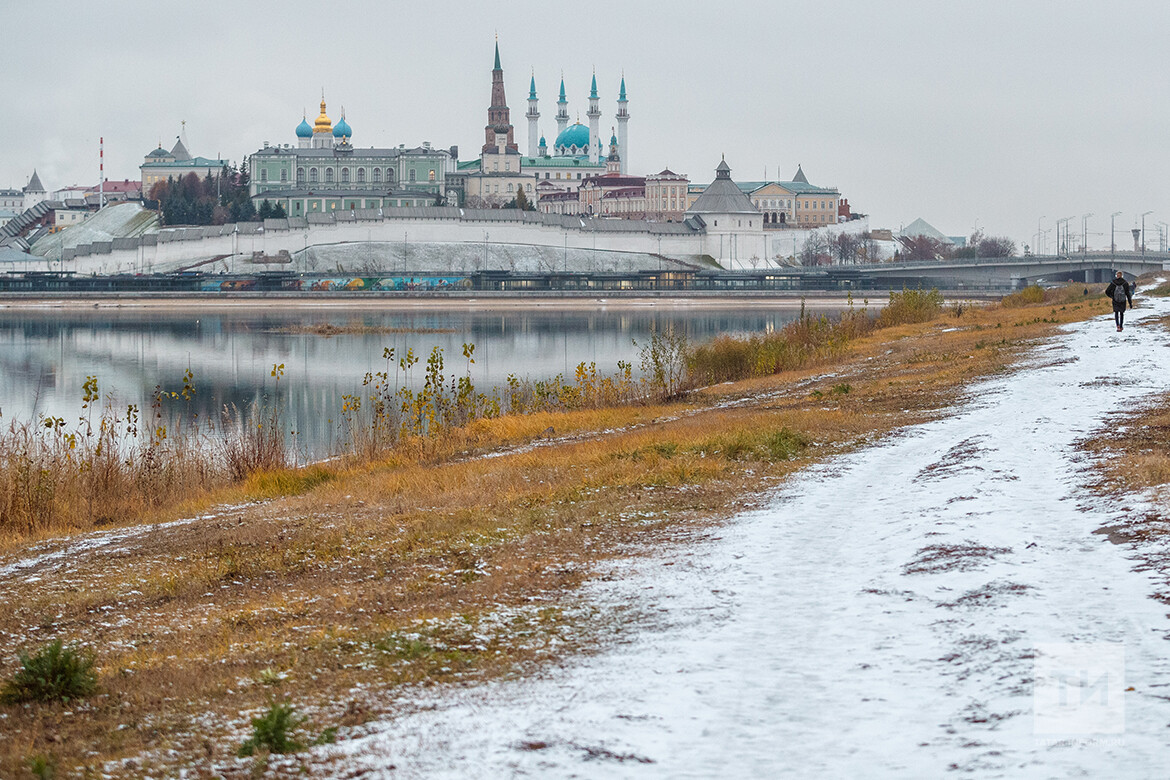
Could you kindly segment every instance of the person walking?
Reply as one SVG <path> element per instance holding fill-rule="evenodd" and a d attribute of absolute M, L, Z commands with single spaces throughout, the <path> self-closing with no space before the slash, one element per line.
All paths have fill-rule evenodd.
<path fill-rule="evenodd" d="M 1132 308 L 1132 289 L 1130 285 L 1124 278 L 1122 271 L 1117 271 L 1115 277 L 1104 292 L 1112 301 L 1117 332 L 1123 331 L 1124 315 L 1127 308 Z"/>

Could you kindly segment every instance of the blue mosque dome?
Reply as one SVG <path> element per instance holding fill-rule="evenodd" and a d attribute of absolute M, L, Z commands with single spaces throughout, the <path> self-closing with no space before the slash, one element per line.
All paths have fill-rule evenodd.
<path fill-rule="evenodd" d="M 556 139 L 555 144 L 555 149 L 567 149 L 571 147 L 576 147 L 581 150 L 587 150 L 589 146 L 589 129 L 580 123 L 576 123 L 567 127 L 564 131 L 560 133 Z"/>
<path fill-rule="evenodd" d="M 297 127 L 295 132 L 298 138 L 311 138 L 313 134 L 313 128 L 308 124 L 306 119 L 304 117 L 301 122 Z"/>
<path fill-rule="evenodd" d="M 333 136 L 336 138 L 352 138 L 352 130 L 343 115 L 337 124 L 333 127 Z"/>

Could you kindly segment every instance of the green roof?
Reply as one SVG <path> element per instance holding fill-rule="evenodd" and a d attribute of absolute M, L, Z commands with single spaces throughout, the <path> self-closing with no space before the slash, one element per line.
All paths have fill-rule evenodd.
<path fill-rule="evenodd" d="M 144 163 L 139 167 L 152 169 L 159 168 L 182 168 L 205 167 L 223 167 L 227 161 L 216 159 L 215 160 L 201 157 L 194 157 L 187 160 L 181 160 L 162 162 L 156 162 Z"/>
<path fill-rule="evenodd" d="M 817 187 L 806 182 L 788 181 L 779 181 L 773 182 L 761 181 L 736 183 L 745 194 L 750 194 L 770 184 L 776 184 L 796 195 L 839 195 L 839 191 L 834 188 Z"/>
<path fill-rule="evenodd" d="M 591 163 L 587 157 L 557 156 L 549 156 L 547 157 L 521 157 L 522 167 L 567 168 L 585 168 L 602 170 L 606 167 L 605 163 Z"/>

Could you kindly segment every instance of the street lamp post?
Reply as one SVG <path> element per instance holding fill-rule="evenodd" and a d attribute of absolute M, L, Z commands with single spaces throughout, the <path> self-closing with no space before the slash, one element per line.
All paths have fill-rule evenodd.
<path fill-rule="evenodd" d="M 1082 251 L 1083 257 L 1087 257 L 1087 239 L 1088 235 L 1087 228 L 1087 219 L 1093 215 L 1093 213 L 1089 213 L 1082 216 Z"/>
<path fill-rule="evenodd" d="M 1142 222 L 1141 233 L 1141 253 L 1144 258 L 1146 248 L 1145 225 L 1145 217 L 1153 212 L 1148 210 L 1141 215 Z"/>
<path fill-rule="evenodd" d="M 1038 218 L 1037 238 L 1036 243 L 1036 254 L 1041 254 L 1041 248 L 1040 243 L 1042 235 L 1042 231 L 1041 224 L 1045 216 L 1042 216 Z"/>
<path fill-rule="evenodd" d="M 1116 245 L 1115 242 L 1115 217 L 1121 214 L 1123 212 L 1114 212 L 1111 216 L 1111 260 L 1115 258 Z"/>

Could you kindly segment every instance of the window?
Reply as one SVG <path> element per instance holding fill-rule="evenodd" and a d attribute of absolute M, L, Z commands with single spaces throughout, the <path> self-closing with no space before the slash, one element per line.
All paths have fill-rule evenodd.
<path fill-rule="evenodd" d="M 514 190 L 513 185 L 514 184 L 510 183 L 507 186 L 507 192 L 511 194 Z"/>
<path fill-rule="evenodd" d="M 429 181 L 431 182 L 435 182 L 436 180 L 436 172 L 433 168 L 429 172 Z"/>
<path fill-rule="evenodd" d="M 283 183 L 287 182 L 288 178 L 288 171 L 282 168 L 280 172 L 280 181 Z"/>
<path fill-rule="evenodd" d="M 409 181 L 411 182 L 415 182 L 416 180 L 416 170 L 414 169 L 410 169 L 409 174 Z"/>
<path fill-rule="evenodd" d="M 297 169 L 296 179 L 298 184 L 303 184 L 305 180 L 305 170 L 302 166 Z"/>
<path fill-rule="evenodd" d="M 311 168 L 309 172 L 309 178 L 311 183 L 318 183 L 318 170 L 315 168 Z"/>
<path fill-rule="evenodd" d="M 342 168 L 341 171 L 341 183 L 349 183 L 350 179 L 350 172 L 348 168 Z"/>
<path fill-rule="evenodd" d="M 505 163 L 505 169 L 506 171 L 510 171 L 510 161 L 506 160 Z"/>
<path fill-rule="evenodd" d="M 498 173 L 499 168 L 499 164 L 498 160 L 494 160 L 496 161 L 493 161 L 493 171 L 497 171 Z"/>
<path fill-rule="evenodd" d="M 334 180 L 334 169 L 328 167 L 325 171 L 325 183 L 332 183 Z"/>
<path fill-rule="evenodd" d="M 550 177 L 550 173 L 546 171 L 545 174 L 545 178 L 547 181 Z M 559 179 L 559 175 L 558 173 L 558 177 Z"/>
<path fill-rule="evenodd" d="M 372 172 L 372 181 L 378 184 L 381 180 L 381 169 L 374 168 Z"/>
<path fill-rule="evenodd" d="M 390 168 L 386 168 L 386 183 L 393 183 L 395 180 L 395 171 Z"/>
<path fill-rule="evenodd" d="M 268 177 L 267 176 L 268 172 L 266 168 L 261 168 L 260 173 L 260 182 L 267 182 Z"/>
<path fill-rule="evenodd" d="M 356 172 L 356 179 L 358 183 L 364 183 L 366 180 L 366 173 L 364 168 L 359 168 Z"/>

